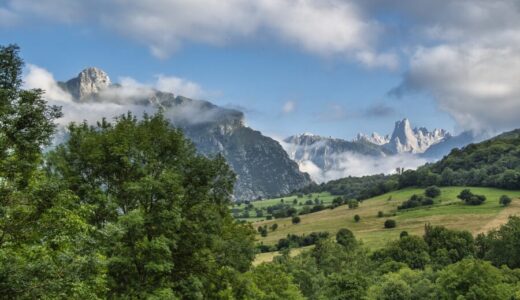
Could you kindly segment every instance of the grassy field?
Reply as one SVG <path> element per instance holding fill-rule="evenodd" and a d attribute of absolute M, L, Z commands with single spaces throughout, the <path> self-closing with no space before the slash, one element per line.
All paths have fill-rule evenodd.
<path fill-rule="evenodd" d="M 333 199 L 337 197 L 329 194 L 331 193 L 313 193 L 304 195 L 302 197 L 294 196 L 282 197 L 270 199 L 255 201 L 250 202 L 252 207 L 248 210 L 248 217 L 244 218 L 243 216 L 246 209 L 247 205 L 243 203 L 240 205 L 234 204 L 231 208 L 237 216 L 237 219 L 245 220 L 250 222 L 254 222 L 266 220 L 266 216 L 268 215 L 267 209 L 269 206 L 273 206 L 282 203 L 289 205 L 293 207 L 299 211 L 305 207 L 313 207 L 316 203 L 316 199 L 318 199 L 319 203 L 324 205 L 328 205 L 332 203 Z M 256 210 L 261 210 L 264 216 L 262 217 L 257 217 Z M 305 203 L 310 200 L 314 203 L 307 205 Z"/>
<path fill-rule="evenodd" d="M 345 204 L 339 207 L 301 216 L 301 223 L 296 225 L 291 223 L 291 218 L 275 219 L 267 221 L 260 221 L 252 223 L 255 228 L 265 225 L 269 227 L 274 223 L 278 223 L 278 229 L 273 232 L 269 230 L 267 237 L 257 236 L 258 241 L 270 246 L 290 234 L 302 235 L 320 231 L 328 231 L 332 236 L 341 228 L 349 228 L 364 244 L 373 249 L 382 248 L 388 241 L 398 238 L 401 231 L 406 231 L 412 234 L 422 235 L 426 223 L 445 226 L 449 228 L 468 230 L 474 234 L 485 232 L 506 222 L 509 215 L 520 214 L 520 191 L 512 191 L 488 188 L 470 188 L 473 193 L 485 195 L 487 199 L 485 203 L 479 206 L 472 206 L 466 205 L 456 197 L 464 187 L 441 187 L 442 193 L 436 200 L 436 204 L 432 206 L 416 208 L 404 211 L 397 211 L 397 206 L 414 194 L 421 194 L 425 191 L 421 189 L 410 188 L 392 192 L 363 201 L 357 209 L 349 209 Z M 505 194 L 513 198 L 511 205 L 505 208 L 499 205 L 498 200 L 500 196 Z M 397 227 L 393 229 L 384 229 L 383 224 L 386 219 L 393 219 L 397 221 Z M 257 258 L 262 261 L 268 261 L 276 253 L 264 253 Z M 356 223 L 353 218 L 357 213 L 361 218 L 360 222 Z M 380 210 L 386 215 L 381 218 L 377 216 Z M 280 199 L 272 199 L 265 201 L 275 202 Z M 322 197 L 335 198 L 329 195 Z"/>

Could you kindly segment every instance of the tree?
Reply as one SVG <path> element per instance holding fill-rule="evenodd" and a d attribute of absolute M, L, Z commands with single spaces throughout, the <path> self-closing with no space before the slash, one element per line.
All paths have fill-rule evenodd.
<path fill-rule="evenodd" d="M 162 291 L 170 291 L 184 299 L 190 297 L 185 291 L 209 297 L 213 292 L 211 288 L 217 280 L 219 269 L 229 268 L 239 271 L 247 271 L 254 256 L 254 233 L 249 225 L 236 223 L 228 212 L 235 177 L 222 157 L 208 158 L 197 154 L 192 144 L 187 141 L 179 130 L 172 128 L 160 112 L 153 116 L 145 116 L 140 120 L 130 114 L 120 116 L 113 124 L 103 120 L 93 127 L 86 124 L 70 124 L 69 129 L 70 135 L 68 141 L 49 154 L 48 173 L 64 179 L 64 184 L 79 197 L 79 202 L 92 208 L 94 212 L 89 219 L 90 224 L 104 231 L 107 238 L 101 241 L 108 261 L 109 296 L 116 298 L 145 298 Z"/>
<path fill-rule="evenodd" d="M 466 259 L 454 264 L 450 265 L 438 273 L 438 278 L 436 282 L 437 288 L 437 292 L 441 299 L 513 299 L 513 289 L 506 284 L 506 279 L 499 269 L 492 266 L 489 262 L 472 259 Z"/>
<path fill-rule="evenodd" d="M 353 199 L 348 201 L 348 205 L 349 209 L 354 209 L 358 208 L 359 204 L 359 202 L 357 200 Z"/>
<path fill-rule="evenodd" d="M 378 213 L 377 217 L 380 218 L 384 217 L 384 213 L 382 211 L 378 211 Z"/>
<path fill-rule="evenodd" d="M 506 224 L 502 225 L 499 229 L 490 231 L 485 240 L 485 245 L 484 249 L 485 251 L 484 258 L 489 260 L 496 266 L 506 265 L 511 268 L 520 268 L 520 217 L 515 216 L 511 216 Z"/>
<path fill-rule="evenodd" d="M 361 219 L 361 217 L 360 216 L 356 214 L 354 217 L 354 220 L 357 224 Z"/>
<path fill-rule="evenodd" d="M 400 234 L 400 238 L 406 237 L 409 236 L 408 232 L 406 231 L 402 231 Z"/>
<path fill-rule="evenodd" d="M 23 90 L 21 77 L 23 61 L 19 56 L 19 49 L 16 45 L 0 46 L 0 182 L 0 289 L 3 299 L 46 299 L 68 298 L 99 299 L 105 296 L 105 277 L 104 258 L 100 250 L 91 246 L 92 235 L 101 233 L 86 222 L 92 212 L 89 207 L 79 204 L 75 195 L 63 187 L 58 178 L 47 177 L 40 167 L 44 157 L 42 150 L 50 141 L 55 129 L 54 121 L 61 116 L 60 108 L 53 106 L 49 106 L 44 99 L 42 90 Z"/>
<path fill-rule="evenodd" d="M 425 194 L 427 197 L 434 198 L 438 197 L 441 193 L 441 189 L 436 186 L 431 186 L 425 189 Z"/>
<path fill-rule="evenodd" d="M 441 266 L 457 262 L 465 258 L 474 256 L 475 250 L 474 240 L 472 234 L 467 231 L 450 230 L 442 226 L 432 226 L 429 224 L 425 224 L 425 233 L 423 238 L 428 245 L 430 254 L 435 263 Z"/>
<path fill-rule="evenodd" d="M 294 216 L 292 219 L 292 223 L 294 224 L 298 224 L 302 221 L 301 220 L 299 216 Z"/>
<path fill-rule="evenodd" d="M 505 195 L 502 195 L 499 200 L 499 204 L 501 204 L 503 206 L 509 206 L 509 205 L 512 201 L 512 200 L 509 196 Z"/>
<path fill-rule="evenodd" d="M 347 249 L 351 250 L 357 246 L 357 242 L 353 233 L 349 229 L 343 228 L 336 233 L 336 239 L 337 243 L 341 245 Z"/>
<path fill-rule="evenodd" d="M 466 204 L 471 205 L 479 205 L 486 201 L 486 197 L 483 195 L 476 195 L 472 193 L 469 189 L 464 189 L 457 197 L 465 202 Z"/>
<path fill-rule="evenodd" d="M 390 229 L 391 228 L 395 228 L 397 224 L 395 220 L 391 219 L 387 219 L 384 223 L 384 228 Z"/>
<path fill-rule="evenodd" d="M 279 224 L 275 223 L 271 225 L 271 231 L 276 231 L 277 227 L 278 229 L 278 225 Z"/>
<path fill-rule="evenodd" d="M 431 261 L 428 252 L 428 246 L 423 239 L 417 236 L 406 236 L 398 240 L 391 242 L 384 248 L 375 253 L 374 256 L 378 261 L 386 261 L 390 259 L 394 261 L 407 264 L 410 268 L 417 269 L 423 269 Z"/>

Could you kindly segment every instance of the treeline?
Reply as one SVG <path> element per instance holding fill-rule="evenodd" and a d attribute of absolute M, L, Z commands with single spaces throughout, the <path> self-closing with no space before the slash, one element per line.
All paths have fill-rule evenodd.
<path fill-rule="evenodd" d="M 311 193 L 329 192 L 334 195 L 341 195 L 348 199 L 353 199 L 364 200 L 394 190 L 398 188 L 398 175 L 388 175 L 378 174 L 380 175 L 375 175 L 359 177 L 348 177 L 335 180 L 320 184 L 312 184 L 294 193 L 295 194 L 302 193 L 306 194 Z"/>

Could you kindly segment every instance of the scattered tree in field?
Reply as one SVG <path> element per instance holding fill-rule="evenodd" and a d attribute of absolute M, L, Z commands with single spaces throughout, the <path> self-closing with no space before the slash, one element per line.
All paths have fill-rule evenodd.
<path fill-rule="evenodd" d="M 509 196 L 505 195 L 502 195 L 499 200 L 499 204 L 503 205 L 501 206 L 506 206 L 511 205 L 509 204 L 513 201 L 512 200 Z"/>
<path fill-rule="evenodd" d="M 402 231 L 400 234 L 400 238 L 406 237 L 409 236 L 408 232 L 406 231 Z"/>
<path fill-rule="evenodd" d="M 354 220 L 357 224 L 361 219 L 361 218 L 357 213 L 354 217 Z"/>
<path fill-rule="evenodd" d="M 426 196 L 431 198 L 435 198 L 439 196 L 440 196 L 441 192 L 440 188 L 439 188 L 436 186 L 431 186 L 425 189 L 425 194 Z"/>
<path fill-rule="evenodd" d="M 348 201 L 348 205 L 349 209 L 354 209 L 358 208 L 359 204 L 359 202 L 357 200 L 353 199 Z"/>
<path fill-rule="evenodd" d="M 391 219 L 389 219 L 384 222 L 384 228 L 390 229 L 391 228 L 395 228 L 397 224 L 395 220 Z"/>
<path fill-rule="evenodd" d="M 384 213 L 382 211 L 378 211 L 377 217 L 380 218 L 384 217 Z"/>
<path fill-rule="evenodd" d="M 464 189 L 457 197 L 465 202 L 466 204 L 471 205 L 479 205 L 486 201 L 486 197 L 483 195 L 476 195 L 472 193 L 469 189 Z"/>
<path fill-rule="evenodd" d="M 278 225 L 279 224 L 276 223 L 272 224 L 270 228 L 271 228 L 271 231 L 276 231 L 277 227 L 278 229 Z"/>
<path fill-rule="evenodd" d="M 294 224 L 298 224 L 302 221 L 301 220 L 299 216 L 294 216 L 292 219 L 292 223 Z"/>

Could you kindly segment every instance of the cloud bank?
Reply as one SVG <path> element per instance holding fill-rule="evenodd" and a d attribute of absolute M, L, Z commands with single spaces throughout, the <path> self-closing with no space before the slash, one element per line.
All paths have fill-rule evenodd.
<path fill-rule="evenodd" d="M 302 172 L 307 172 L 315 182 L 320 183 L 350 176 L 359 176 L 379 174 L 390 174 L 395 172 L 396 168 L 415 169 L 420 166 L 425 164 L 427 160 L 411 154 L 400 154 L 383 157 L 379 157 L 359 154 L 352 152 L 344 152 L 346 153 L 336 154 L 331 158 L 334 162 L 333 167 L 329 169 L 322 169 L 317 166 L 310 160 L 304 160 L 299 163 L 299 167 Z"/>
<path fill-rule="evenodd" d="M 363 14 L 355 1 L 345 0 L 229 0 L 225 1 L 213 0 L 82 0 L 75 1 L 53 0 L 8 0 L 0 10 L 1 15 L 9 14 L 13 18 L 20 17 L 27 21 L 35 22 L 39 20 L 69 24 L 92 24 L 102 26 L 146 45 L 155 56 L 165 58 L 186 43 L 201 43 L 219 46 L 241 41 L 268 37 L 320 56 L 335 57 L 357 61 L 369 67 L 380 66 L 394 68 L 397 64 L 397 57 L 391 53 L 380 53 L 377 49 L 377 38 L 383 30 L 377 21 Z"/>

